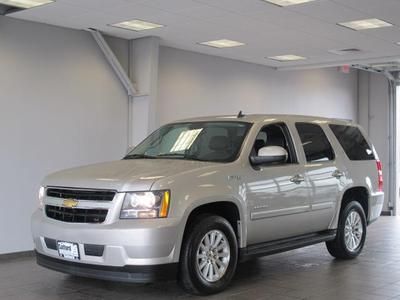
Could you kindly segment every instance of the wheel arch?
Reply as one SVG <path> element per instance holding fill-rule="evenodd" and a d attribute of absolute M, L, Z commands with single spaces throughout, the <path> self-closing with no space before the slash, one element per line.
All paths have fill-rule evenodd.
<path fill-rule="evenodd" d="M 231 199 L 221 199 L 217 201 L 210 201 L 202 202 L 195 206 L 193 206 L 187 209 L 186 217 L 183 222 L 184 226 L 184 229 L 181 235 L 179 248 L 177 249 L 179 253 L 175 253 L 180 257 L 181 250 L 185 237 L 189 230 L 191 225 L 195 221 L 197 216 L 201 214 L 214 214 L 223 217 L 228 220 L 235 232 L 238 242 L 239 248 L 246 240 L 246 233 L 247 231 L 245 227 L 246 225 L 244 221 L 245 217 L 239 201 L 235 201 Z"/>
<path fill-rule="evenodd" d="M 350 186 L 343 191 L 339 197 L 336 210 L 335 215 L 329 227 L 331 229 L 336 229 L 338 225 L 340 214 L 346 205 L 348 203 L 353 200 L 359 202 L 363 209 L 368 223 L 369 222 L 370 212 L 370 192 L 367 186 L 360 185 L 353 185 L 355 186 Z"/>
<path fill-rule="evenodd" d="M 368 190 L 366 187 L 362 186 L 355 186 L 347 189 L 343 194 L 340 206 L 340 211 L 342 211 L 347 204 L 352 201 L 356 201 L 360 203 L 363 208 L 367 221 L 369 218 L 369 199 L 370 195 Z"/>

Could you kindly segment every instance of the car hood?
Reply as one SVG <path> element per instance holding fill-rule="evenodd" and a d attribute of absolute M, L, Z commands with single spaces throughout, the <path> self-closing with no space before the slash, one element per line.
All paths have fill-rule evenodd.
<path fill-rule="evenodd" d="M 154 182 L 172 175 L 196 170 L 200 168 L 207 167 L 214 163 L 174 159 L 132 159 L 130 160 L 124 160 L 102 163 L 69 169 L 61 171 L 51 174 L 45 178 L 42 185 L 49 186 L 101 189 L 112 189 L 120 192 L 131 191 L 139 191 L 150 190 Z"/>

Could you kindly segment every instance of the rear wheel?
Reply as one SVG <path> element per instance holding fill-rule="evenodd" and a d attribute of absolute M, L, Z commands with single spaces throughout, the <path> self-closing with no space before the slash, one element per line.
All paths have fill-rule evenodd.
<path fill-rule="evenodd" d="M 218 293 L 227 287 L 233 278 L 236 269 L 238 254 L 238 248 L 235 233 L 232 227 L 228 221 L 220 216 L 212 215 L 201 215 L 191 224 L 195 224 L 186 235 L 182 248 L 180 264 L 179 281 L 182 287 L 188 292 L 193 294 L 204 295 Z"/>
<path fill-rule="evenodd" d="M 367 224 L 365 214 L 363 209 L 359 202 L 351 201 L 341 212 L 336 236 L 335 240 L 327 242 L 326 245 L 329 252 L 334 257 L 342 259 L 351 259 L 357 257 L 361 252 L 364 246 L 366 236 Z"/>

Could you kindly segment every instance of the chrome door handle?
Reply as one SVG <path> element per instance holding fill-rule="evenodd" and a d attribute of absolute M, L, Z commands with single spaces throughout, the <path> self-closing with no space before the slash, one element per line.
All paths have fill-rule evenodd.
<path fill-rule="evenodd" d="M 304 177 L 302 175 L 298 174 L 296 175 L 291 178 L 290 179 L 290 180 L 292 183 L 299 184 L 304 181 Z"/>
<path fill-rule="evenodd" d="M 340 171 L 337 169 L 332 173 L 332 176 L 338 179 L 339 179 L 345 175 L 344 172 Z"/>

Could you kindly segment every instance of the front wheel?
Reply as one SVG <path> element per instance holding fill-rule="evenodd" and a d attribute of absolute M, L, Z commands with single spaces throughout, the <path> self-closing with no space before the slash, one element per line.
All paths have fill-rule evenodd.
<path fill-rule="evenodd" d="M 182 248 L 180 264 L 179 281 L 184 290 L 190 293 L 200 295 L 207 295 L 217 293 L 221 291 L 227 287 L 233 278 L 236 268 L 238 256 L 238 246 L 234 230 L 228 221 L 220 216 L 212 215 L 202 215 L 197 217 L 193 227 L 189 231 L 186 235 Z"/>
<path fill-rule="evenodd" d="M 359 202 L 352 201 L 340 212 L 339 221 L 336 238 L 332 241 L 327 242 L 326 245 L 329 252 L 334 257 L 342 259 L 351 259 L 357 257 L 363 249 L 366 237 L 367 225 L 365 214 L 363 209 Z"/>

